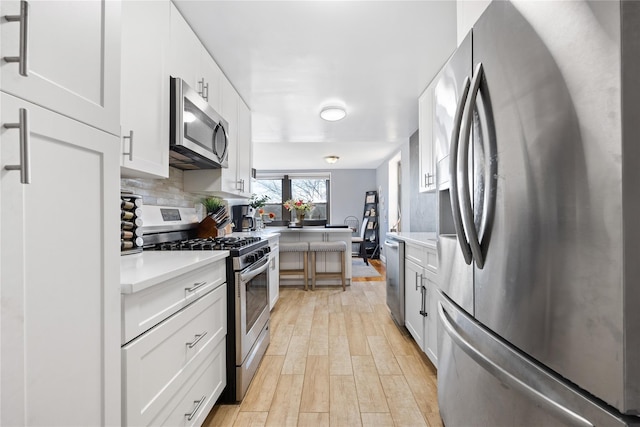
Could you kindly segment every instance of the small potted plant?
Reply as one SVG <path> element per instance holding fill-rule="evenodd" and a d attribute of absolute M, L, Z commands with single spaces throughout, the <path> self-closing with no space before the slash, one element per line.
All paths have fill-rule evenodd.
<path fill-rule="evenodd" d="M 265 206 L 267 202 L 270 198 L 268 195 L 257 196 L 255 193 L 250 196 L 249 201 L 249 205 L 256 210 Z"/>
<path fill-rule="evenodd" d="M 204 206 L 208 215 L 214 214 L 220 210 L 224 205 L 223 200 L 218 197 L 213 196 L 207 197 L 202 199 L 201 202 Z"/>
<path fill-rule="evenodd" d="M 198 226 L 197 236 L 202 238 L 217 237 L 218 233 L 218 227 L 224 228 L 226 216 L 226 208 L 224 202 L 221 198 L 212 196 L 201 199 L 201 202 L 205 208 L 207 214 Z"/>

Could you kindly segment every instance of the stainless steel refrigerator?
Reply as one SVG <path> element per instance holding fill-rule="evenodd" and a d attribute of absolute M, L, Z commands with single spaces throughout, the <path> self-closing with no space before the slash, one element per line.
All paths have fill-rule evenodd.
<path fill-rule="evenodd" d="M 437 145 L 440 272 L 438 396 L 441 416 L 447 427 L 472 426 L 634 425 L 640 423 L 640 286 L 640 2 L 493 1 L 440 74 L 435 91 L 434 137 Z"/>

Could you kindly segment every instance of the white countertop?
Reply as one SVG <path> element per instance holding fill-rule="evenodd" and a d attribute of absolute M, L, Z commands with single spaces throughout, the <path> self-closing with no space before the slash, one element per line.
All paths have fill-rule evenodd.
<path fill-rule="evenodd" d="M 277 227 L 269 227 L 280 233 L 308 232 L 315 233 L 346 233 L 351 234 L 352 230 L 349 228 L 326 228 L 323 226 L 306 226 L 299 228 Z"/>
<path fill-rule="evenodd" d="M 433 232 L 388 232 L 386 234 L 387 238 L 403 241 L 419 245 L 431 248 L 436 248 L 437 244 L 437 233 Z"/>
<path fill-rule="evenodd" d="M 121 294 L 128 294 L 137 292 L 219 260 L 228 257 L 230 251 L 222 250 L 214 251 L 146 251 L 136 254 L 121 256 L 120 270 L 121 282 Z"/>

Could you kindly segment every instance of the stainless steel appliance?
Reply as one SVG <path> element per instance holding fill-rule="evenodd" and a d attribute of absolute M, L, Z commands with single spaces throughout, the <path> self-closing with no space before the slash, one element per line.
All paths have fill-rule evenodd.
<path fill-rule="evenodd" d="M 435 89 L 435 135 L 438 154 L 439 254 L 442 273 L 439 334 L 438 396 L 441 416 L 447 426 L 638 425 L 640 421 L 640 267 L 637 248 L 640 241 L 640 197 L 637 192 L 640 124 L 637 115 L 640 110 L 640 2 L 515 2 L 492 2 L 441 73 Z"/>
<path fill-rule="evenodd" d="M 220 399 L 227 402 L 233 402 L 242 400 L 270 341 L 269 326 L 269 258 L 270 248 L 268 240 L 249 236 L 236 237 L 196 238 L 197 221 L 194 208 L 175 208 L 143 205 L 143 212 L 145 216 L 144 238 L 145 250 L 175 251 L 190 250 L 227 250 L 231 254 L 227 259 L 227 303 L 227 386 Z"/>
<path fill-rule="evenodd" d="M 386 296 L 387 304 L 390 310 L 392 318 L 399 326 L 404 327 L 405 323 L 405 300 L 404 289 L 405 285 L 404 276 L 404 242 L 400 241 L 386 239 L 384 243 L 385 247 L 386 261 Z"/>
<path fill-rule="evenodd" d="M 255 209 L 249 205 L 236 205 L 232 207 L 232 220 L 234 223 L 233 231 L 239 232 L 246 231 L 251 231 L 256 229 L 255 225 L 255 220 L 254 216 L 255 212 Z"/>
<path fill-rule="evenodd" d="M 170 155 L 169 164 L 174 167 L 185 170 L 200 169 L 215 169 L 228 167 L 228 122 L 221 116 L 193 89 L 181 79 L 170 77 Z"/>

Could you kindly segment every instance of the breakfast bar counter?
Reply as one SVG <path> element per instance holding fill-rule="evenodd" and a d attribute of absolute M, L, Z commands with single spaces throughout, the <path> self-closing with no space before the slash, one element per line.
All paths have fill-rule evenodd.
<path fill-rule="evenodd" d="M 323 226 L 306 226 L 299 228 L 277 227 L 267 227 L 267 230 L 280 233 L 280 243 L 301 242 L 342 241 L 347 244 L 347 261 L 345 265 L 346 269 L 345 275 L 347 284 L 350 284 L 352 276 L 351 258 L 352 236 L 352 230 L 348 228 L 327 228 Z M 321 272 L 332 271 L 339 271 L 341 263 L 339 253 L 319 253 L 317 256 L 317 271 Z M 295 253 L 280 253 L 280 269 L 300 269 L 302 266 L 302 255 Z M 288 276 L 285 278 L 281 278 L 280 284 L 284 286 L 291 285 L 300 285 L 302 277 Z M 339 284 L 339 279 L 333 282 L 327 281 L 322 283 L 335 284 Z M 308 270 L 311 271 L 311 265 Z M 309 255 L 309 263 L 311 258 Z"/>

